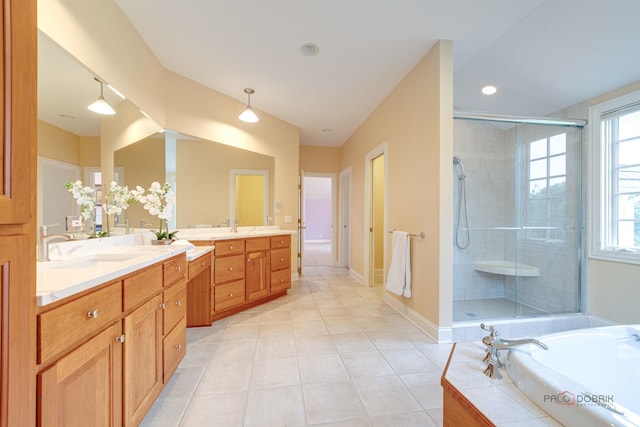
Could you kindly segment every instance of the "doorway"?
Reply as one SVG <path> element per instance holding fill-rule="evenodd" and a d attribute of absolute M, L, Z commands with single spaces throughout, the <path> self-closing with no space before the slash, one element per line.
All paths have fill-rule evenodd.
<path fill-rule="evenodd" d="M 336 187 L 336 174 L 330 173 L 323 173 L 305 172 L 302 176 L 302 197 L 301 222 L 304 226 L 301 262 L 307 267 L 313 267 L 332 266 L 336 265 L 336 230 L 334 226 L 336 222 L 336 205 L 335 201 Z"/>
<path fill-rule="evenodd" d="M 364 282 L 368 287 L 380 286 L 384 283 L 385 271 L 386 235 L 387 199 L 387 143 L 385 142 L 368 153 L 365 157 L 365 205 L 368 210 L 365 216 L 364 275 Z"/>

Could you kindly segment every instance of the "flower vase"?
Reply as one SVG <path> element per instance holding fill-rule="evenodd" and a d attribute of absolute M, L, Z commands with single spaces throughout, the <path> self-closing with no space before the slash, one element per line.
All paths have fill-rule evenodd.
<path fill-rule="evenodd" d="M 154 245 L 169 245 L 173 243 L 173 240 L 163 239 L 159 240 L 151 240 L 151 244 Z"/>

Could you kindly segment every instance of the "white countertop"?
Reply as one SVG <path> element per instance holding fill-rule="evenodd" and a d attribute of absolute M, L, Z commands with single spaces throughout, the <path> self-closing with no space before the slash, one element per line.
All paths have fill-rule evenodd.
<path fill-rule="evenodd" d="M 238 227 L 237 232 L 233 232 L 227 227 L 195 228 L 181 229 L 177 235 L 180 239 L 184 239 L 193 241 L 202 240 L 221 240 L 267 236 L 282 235 L 292 235 L 298 233 L 294 230 L 283 230 L 273 226 L 259 226 L 255 227 Z"/>
<path fill-rule="evenodd" d="M 289 234 L 297 234 L 291 230 L 281 230 L 277 227 L 266 226 L 264 227 L 238 227 L 238 232 L 231 232 L 229 228 L 208 228 L 180 229 L 179 239 L 170 245 L 151 245 L 150 241 L 155 238 L 151 232 L 144 232 L 105 238 L 62 242 L 50 245 L 51 261 L 37 262 L 36 299 L 37 306 L 43 306 L 113 280 L 184 252 L 188 262 L 214 250 L 215 246 L 194 246 L 188 240 L 217 240 Z"/>

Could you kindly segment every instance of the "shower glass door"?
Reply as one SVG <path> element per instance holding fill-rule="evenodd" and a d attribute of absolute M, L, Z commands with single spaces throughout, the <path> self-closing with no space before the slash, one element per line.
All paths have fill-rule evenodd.
<path fill-rule="evenodd" d="M 453 269 L 454 321 L 474 321 L 482 319 L 509 318 L 580 312 L 581 308 L 581 149 L 582 127 L 470 119 L 455 119 L 454 125 L 453 191 L 454 238 Z"/>

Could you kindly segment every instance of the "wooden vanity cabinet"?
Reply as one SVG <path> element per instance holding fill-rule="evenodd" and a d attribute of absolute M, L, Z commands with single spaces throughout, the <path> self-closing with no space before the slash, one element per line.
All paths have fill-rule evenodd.
<path fill-rule="evenodd" d="M 122 426 L 122 359 L 123 345 L 121 341 L 122 326 L 119 322 L 109 327 L 70 353 L 58 360 L 56 364 L 39 374 L 37 380 L 37 395 L 42 397 L 37 401 L 37 425 L 45 427 L 98 426 Z"/>
<path fill-rule="evenodd" d="M 270 292 L 270 241 L 268 237 L 262 238 L 254 238 L 246 240 L 245 267 L 245 293 L 246 301 L 252 301 L 267 296 Z"/>
<path fill-rule="evenodd" d="M 153 403 L 161 391 L 163 382 L 162 361 L 162 322 L 161 295 L 157 295 L 123 318 L 125 340 L 124 347 L 123 369 L 124 379 L 124 426 L 137 426 Z"/>
<path fill-rule="evenodd" d="M 270 239 L 271 251 L 271 275 L 270 279 L 272 292 L 276 292 L 286 290 L 291 287 L 291 251 L 290 246 L 291 238 L 290 234 L 285 236 L 275 236 Z"/>
<path fill-rule="evenodd" d="M 84 292 L 76 296 L 39 308 L 37 319 L 37 348 L 38 372 L 36 384 L 37 408 L 37 426 L 138 426 L 186 353 L 186 256 L 182 254 L 165 261 L 145 268 L 115 281 Z"/>
<path fill-rule="evenodd" d="M 186 321 L 187 327 L 202 326 L 210 326 L 213 310 L 213 306 L 212 257 L 212 253 L 208 252 L 193 260 L 188 263 L 187 302 L 187 317 Z"/>
<path fill-rule="evenodd" d="M 277 235 L 215 241 L 214 262 L 214 312 L 212 316 L 213 320 L 219 319 L 284 295 L 291 284 L 290 256 L 290 235 Z"/>
<path fill-rule="evenodd" d="M 186 354 L 186 328 L 187 306 L 187 285 L 188 265 L 184 256 L 175 258 L 164 263 L 164 286 L 162 307 L 163 311 L 162 370 L 162 382 L 166 384 L 177 368 L 178 364 Z"/>

